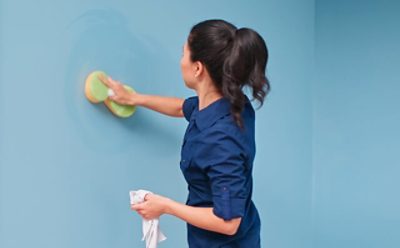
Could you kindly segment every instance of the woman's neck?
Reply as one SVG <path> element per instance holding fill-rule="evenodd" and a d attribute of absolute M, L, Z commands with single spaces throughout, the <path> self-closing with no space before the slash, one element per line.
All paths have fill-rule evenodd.
<path fill-rule="evenodd" d="M 223 97 L 219 90 L 213 85 L 212 84 L 208 84 L 206 87 L 200 88 L 196 90 L 199 100 L 199 110 L 201 110 L 205 108 L 209 105 Z"/>

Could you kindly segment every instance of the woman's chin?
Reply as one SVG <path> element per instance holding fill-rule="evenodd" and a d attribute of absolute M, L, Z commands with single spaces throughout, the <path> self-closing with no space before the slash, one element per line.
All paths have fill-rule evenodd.
<path fill-rule="evenodd" d="M 189 83 L 186 81 L 184 81 L 186 87 L 190 89 L 195 90 L 195 88 L 193 84 Z"/>

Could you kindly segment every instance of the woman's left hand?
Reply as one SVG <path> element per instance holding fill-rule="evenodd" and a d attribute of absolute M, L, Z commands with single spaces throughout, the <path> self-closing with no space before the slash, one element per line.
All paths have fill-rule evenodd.
<path fill-rule="evenodd" d="M 153 194 L 147 194 L 143 203 L 135 204 L 131 205 L 131 209 L 137 211 L 139 215 L 141 215 L 144 219 L 149 220 L 159 218 L 159 216 L 165 213 L 166 212 L 167 204 L 171 200 L 167 198 L 159 195 Z"/>

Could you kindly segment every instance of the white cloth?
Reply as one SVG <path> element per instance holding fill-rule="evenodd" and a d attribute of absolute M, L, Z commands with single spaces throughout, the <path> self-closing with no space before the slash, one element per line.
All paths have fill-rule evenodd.
<path fill-rule="evenodd" d="M 107 95 L 110 97 L 115 95 L 115 92 L 111 89 L 109 88 L 107 92 Z"/>
<path fill-rule="evenodd" d="M 166 238 L 159 228 L 159 219 L 157 218 L 158 219 L 147 220 L 143 219 L 142 226 L 143 235 L 142 240 L 146 240 L 146 248 L 155 248 L 157 247 L 157 243 L 165 240 Z M 152 194 L 152 192 L 144 190 L 138 190 L 136 191 L 131 191 L 129 192 L 130 196 L 130 203 L 132 204 L 136 204 L 144 202 L 145 196 L 148 194 Z"/>

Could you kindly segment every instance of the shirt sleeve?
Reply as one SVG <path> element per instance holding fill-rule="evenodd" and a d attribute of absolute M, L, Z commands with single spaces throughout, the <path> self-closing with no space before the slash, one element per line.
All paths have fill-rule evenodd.
<path fill-rule="evenodd" d="M 210 160 L 208 164 L 207 172 L 211 185 L 213 204 L 213 211 L 215 215 L 226 220 L 244 216 L 247 199 L 250 198 L 251 190 L 248 184 L 249 179 L 247 173 L 245 154 L 240 145 L 234 137 L 223 132 L 213 134 L 217 142 L 209 150 Z"/>
<path fill-rule="evenodd" d="M 189 121 L 192 114 L 195 108 L 197 107 L 198 103 L 198 98 L 195 96 L 191 97 L 190 97 L 185 100 L 182 107 L 183 113 L 186 120 Z"/>

